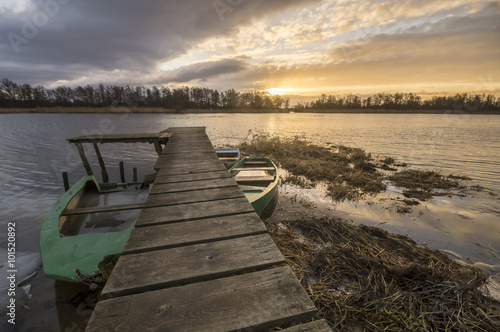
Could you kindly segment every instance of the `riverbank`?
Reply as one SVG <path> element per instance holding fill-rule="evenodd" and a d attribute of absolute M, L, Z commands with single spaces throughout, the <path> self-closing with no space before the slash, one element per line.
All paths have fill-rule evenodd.
<path fill-rule="evenodd" d="M 385 190 L 390 180 L 400 187 L 404 198 L 393 200 L 395 214 L 409 214 L 417 206 L 437 196 L 467 195 L 468 191 L 485 191 L 484 195 L 496 195 L 493 191 L 466 185 L 471 179 L 463 176 L 445 175 L 435 171 L 415 170 L 389 157 L 374 158 L 363 150 L 338 145 L 318 146 L 299 139 L 281 140 L 275 137 L 258 136 L 241 147 L 244 153 L 269 156 L 285 169 L 278 208 L 266 224 L 271 235 L 304 287 L 319 309 L 318 318 L 326 318 L 334 328 L 341 331 L 462 330 L 495 331 L 500 328 L 499 313 L 500 304 L 487 296 L 489 291 L 498 292 L 498 284 L 475 266 L 451 258 L 443 252 L 419 245 L 410 237 L 386 231 L 378 227 L 360 225 L 339 217 L 333 205 L 323 204 L 320 208 L 315 199 L 309 200 L 300 192 L 310 190 L 319 183 L 333 202 L 346 201 L 359 202 L 368 197 L 373 198 Z"/>
<path fill-rule="evenodd" d="M 247 113 L 256 113 L 260 114 L 269 113 L 321 113 L 325 114 L 329 113 L 334 114 L 467 114 L 500 115 L 499 111 L 478 111 L 470 112 L 466 110 L 427 110 L 417 109 L 413 110 L 381 109 L 289 109 L 262 109 L 240 108 L 194 109 L 193 108 L 180 110 L 156 107 L 121 107 L 47 107 L 25 108 L 0 108 L 0 114 L 125 114 L 129 113 L 148 114 L 207 114 L 226 113 L 230 114 Z"/>
<path fill-rule="evenodd" d="M 500 327 L 500 303 L 486 296 L 490 290 L 500 291 L 487 274 L 472 266 L 458 263 L 450 259 L 443 252 L 418 245 L 407 236 L 390 233 L 379 228 L 362 225 L 355 225 L 348 221 L 334 216 L 331 212 L 316 208 L 313 202 L 299 201 L 284 193 L 280 197 L 279 205 L 273 216 L 266 224 L 271 235 L 299 280 L 319 310 L 316 319 L 325 318 L 336 331 L 405 331 L 409 330 L 436 331 L 452 330 L 497 331 Z"/>

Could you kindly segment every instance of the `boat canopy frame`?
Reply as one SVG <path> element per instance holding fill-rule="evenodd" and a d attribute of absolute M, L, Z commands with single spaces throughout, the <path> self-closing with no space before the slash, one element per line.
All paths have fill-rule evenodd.
<path fill-rule="evenodd" d="M 98 144 L 109 143 L 148 143 L 153 144 L 158 155 L 162 154 L 163 149 L 162 145 L 166 145 L 172 134 L 164 132 L 159 133 L 126 134 L 112 134 L 90 135 L 81 136 L 67 139 L 68 142 L 75 144 L 85 169 L 88 175 L 94 175 L 91 167 L 84 150 L 82 143 L 91 143 L 97 156 L 98 161 L 101 168 L 101 173 L 104 184 L 109 182 L 109 178 L 101 151 Z"/>

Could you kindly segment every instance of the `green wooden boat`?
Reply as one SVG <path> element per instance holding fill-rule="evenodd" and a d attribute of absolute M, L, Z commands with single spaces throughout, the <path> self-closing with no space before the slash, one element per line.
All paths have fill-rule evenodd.
<path fill-rule="evenodd" d="M 123 163 L 120 163 L 121 183 L 110 183 L 105 164 L 98 144 L 111 143 L 152 143 L 159 156 L 171 134 L 164 132 L 159 133 L 115 134 L 87 135 L 68 139 L 70 143 L 74 142 L 87 174 L 70 188 L 67 179 L 67 174 L 63 173 L 66 191 L 53 206 L 47 214 L 42 225 L 40 236 L 40 243 L 44 272 L 46 276 L 63 281 L 87 283 L 93 285 L 107 276 L 118 254 L 121 254 L 143 206 L 149 194 L 149 190 L 156 174 L 145 175 L 143 182 L 137 182 L 137 173 L 134 168 L 134 182 L 125 182 Z M 89 143 L 93 145 L 100 166 L 103 182 L 98 184 L 81 143 Z M 100 270 L 99 264 L 103 263 Z"/>
<path fill-rule="evenodd" d="M 278 169 L 274 163 L 268 158 L 245 158 L 236 162 L 229 170 L 230 174 L 234 177 L 247 198 L 261 219 L 266 219 L 270 217 L 274 211 L 278 200 L 278 187 L 279 178 Z"/>
<path fill-rule="evenodd" d="M 47 214 L 42 225 L 40 236 L 41 251 L 45 276 L 59 280 L 73 282 L 82 282 L 89 281 L 101 274 L 98 266 L 105 256 L 115 254 L 120 254 L 134 226 L 142 205 L 149 193 L 148 187 L 141 186 L 142 183 L 128 183 L 124 184 L 108 183 L 98 183 L 93 176 L 85 176 L 76 183 L 60 197 Z"/>

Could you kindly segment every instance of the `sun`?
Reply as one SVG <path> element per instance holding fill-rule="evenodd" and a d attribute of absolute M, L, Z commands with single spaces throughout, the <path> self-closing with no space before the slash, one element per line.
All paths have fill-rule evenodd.
<path fill-rule="evenodd" d="M 270 88 L 265 90 L 270 93 L 272 95 L 283 95 L 291 89 L 283 88 Z"/>

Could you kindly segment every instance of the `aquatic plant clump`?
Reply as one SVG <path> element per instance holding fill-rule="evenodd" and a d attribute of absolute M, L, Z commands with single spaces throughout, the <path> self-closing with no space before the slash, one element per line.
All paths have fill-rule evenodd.
<path fill-rule="evenodd" d="M 327 319 L 335 330 L 344 331 L 498 331 L 500 327 L 490 311 L 490 300 L 481 293 L 480 289 L 486 282 L 487 276 L 475 268 L 458 264 L 449 259 L 444 253 L 424 247 L 419 247 L 409 237 L 392 234 L 375 227 L 351 225 L 339 219 L 324 217 L 312 218 L 286 219 L 269 227 L 270 233 L 299 280 L 319 309 L 318 317 Z"/>
<path fill-rule="evenodd" d="M 441 195 L 444 193 L 437 192 L 434 190 L 439 189 L 447 190 L 452 189 L 465 189 L 466 187 L 460 182 L 471 180 L 470 178 L 461 176 L 450 175 L 446 176 L 435 171 L 421 170 L 415 170 L 410 169 L 392 174 L 387 178 L 391 181 L 398 187 L 406 188 L 403 193 L 406 197 L 413 198 L 417 198 L 423 200 L 427 199 L 433 196 Z"/>
<path fill-rule="evenodd" d="M 328 194 L 336 200 L 357 199 L 366 194 L 376 194 L 386 189 L 383 179 L 383 175 L 377 171 L 371 155 L 360 149 L 339 145 L 328 147 L 319 146 L 298 138 L 284 141 L 277 137 L 262 135 L 254 138 L 252 142 L 242 144 L 240 148 L 245 153 L 251 155 L 264 155 L 276 161 L 280 166 L 295 176 L 302 176 L 313 182 L 326 181 Z"/>
<path fill-rule="evenodd" d="M 361 149 L 348 147 L 341 145 L 320 146 L 298 138 L 290 140 L 283 140 L 278 137 L 271 137 L 267 135 L 256 135 L 251 142 L 242 144 L 241 149 L 245 154 L 253 155 L 266 156 L 276 161 L 279 165 L 290 173 L 284 180 L 289 183 L 308 188 L 320 181 L 325 182 L 327 193 L 333 200 L 337 201 L 362 199 L 366 194 L 375 195 L 386 190 L 386 183 L 389 182 L 403 189 L 403 195 L 407 198 L 413 198 L 423 201 L 430 199 L 434 196 L 449 195 L 450 190 L 467 188 L 462 182 L 472 180 L 465 176 L 444 175 L 436 171 L 405 169 L 406 164 L 399 164 L 391 157 L 376 159 Z M 401 171 L 391 166 L 403 168 Z"/>

